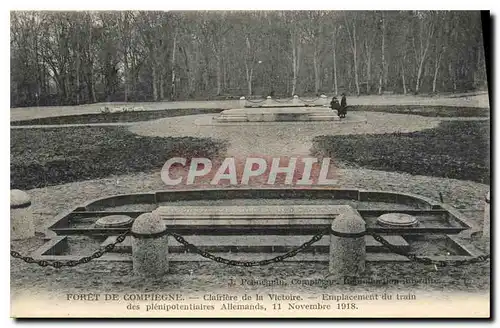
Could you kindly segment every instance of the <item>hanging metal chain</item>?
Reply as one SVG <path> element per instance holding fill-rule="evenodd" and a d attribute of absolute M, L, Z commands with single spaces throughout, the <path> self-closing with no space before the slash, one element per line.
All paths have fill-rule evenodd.
<path fill-rule="evenodd" d="M 300 246 L 285 254 L 277 256 L 273 258 L 259 261 L 244 261 L 232 260 L 216 256 L 208 252 L 202 250 L 187 241 L 181 236 L 174 233 L 170 233 L 177 241 L 183 245 L 190 251 L 196 253 L 205 258 L 207 258 L 216 262 L 226 264 L 226 265 L 247 267 L 262 266 L 283 261 L 284 259 L 292 257 L 296 255 L 300 252 L 306 249 L 316 242 L 320 240 L 324 235 L 329 234 L 330 230 L 331 229 L 327 229 L 319 233 L 314 236 L 308 241 L 304 243 Z"/>
<path fill-rule="evenodd" d="M 398 246 L 395 246 L 386 241 L 383 237 L 374 233 L 369 234 L 377 241 L 387 248 L 392 252 L 406 257 L 412 261 L 421 263 L 426 264 L 436 265 L 438 267 L 453 266 L 457 266 L 483 262 L 490 259 L 490 255 L 483 255 L 469 259 L 445 261 L 439 260 L 434 260 L 427 257 L 419 256 L 414 254 L 410 254 L 406 252 L 401 250 Z"/>
<path fill-rule="evenodd" d="M 23 256 L 16 251 L 11 251 L 11 256 L 15 258 L 20 259 L 27 263 L 33 263 L 37 264 L 42 267 L 50 266 L 55 268 L 68 267 L 73 267 L 82 264 L 87 263 L 95 259 L 102 257 L 104 253 L 109 252 L 114 249 L 117 244 L 122 243 L 125 239 L 129 232 L 127 231 L 117 236 L 116 240 L 112 243 L 108 244 L 95 252 L 89 256 L 80 258 L 79 260 L 59 261 L 36 260 L 31 257 L 27 256 Z"/>
<path fill-rule="evenodd" d="M 281 100 L 281 99 L 274 98 L 272 99 L 278 103 L 290 103 L 290 101 L 293 101 L 293 98 L 289 98 L 289 99 L 286 98 Z"/>
<path fill-rule="evenodd" d="M 261 103 L 265 101 L 266 101 L 266 99 L 253 101 L 253 100 L 248 99 L 244 99 L 247 101 L 251 103 L 252 103 L 256 104 Z"/>
<path fill-rule="evenodd" d="M 188 250 L 210 260 L 228 265 L 235 266 L 250 267 L 267 265 L 273 263 L 277 263 L 294 256 L 308 248 L 315 243 L 323 238 L 323 236 L 332 234 L 347 237 L 333 232 L 329 228 L 320 232 L 298 247 L 282 255 L 269 259 L 257 261 L 242 261 L 223 258 L 212 254 L 199 248 L 193 244 L 189 243 L 185 238 L 178 234 L 170 232 L 166 232 L 173 237 Z M 20 259 L 27 263 L 35 263 L 42 267 L 50 266 L 55 268 L 68 267 L 72 267 L 89 262 L 95 259 L 102 257 L 104 253 L 112 251 L 116 245 L 123 242 L 130 231 L 127 231 L 117 236 L 114 242 L 106 245 L 89 256 L 80 258 L 79 260 L 59 261 L 36 260 L 28 256 L 23 256 L 16 251 L 11 251 L 11 256 L 15 258 Z M 380 235 L 373 233 L 367 233 L 367 235 L 371 235 L 375 240 L 387 248 L 392 252 L 406 257 L 412 261 L 427 264 L 435 265 L 438 267 L 466 265 L 486 261 L 490 259 L 490 255 L 483 255 L 469 259 L 446 261 L 429 259 L 430 258 L 407 253 L 400 248 L 389 243 Z M 359 238 L 359 235 L 352 235 L 351 238 Z"/>

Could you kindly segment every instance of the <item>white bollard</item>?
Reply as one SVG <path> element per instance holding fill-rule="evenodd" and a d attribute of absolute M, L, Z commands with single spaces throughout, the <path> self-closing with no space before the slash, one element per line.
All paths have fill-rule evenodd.
<path fill-rule="evenodd" d="M 298 95 L 294 95 L 293 98 L 292 102 L 294 105 L 298 105 L 299 103 L 299 99 Z"/>
<path fill-rule="evenodd" d="M 329 275 L 335 277 L 340 278 L 358 276 L 365 270 L 366 252 L 366 245 L 365 238 L 366 226 L 365 222 L 356 210 L 352 210 L 341 214 L 332 222 L 330 240 L 329 269 Z"/>
<path fill-rule="evenodd" d="M 243 95 L 241 98 L 240 96 L 239 103 L 239 107 L 241 108 L 245 108 L 246 104 L 246 99 Z"/>
<path fill-rule="evenodd" d="M 321 105 L 324 107 L 328 107 L 329 103 L 328 105 L 328 100 L 326 96 L 326 95 L 323 94 L 320 96 L 321 100 Z"/>
<path fill-rule="evenodd" d="M 485 206 L 484 213 L 483 228 L 483 232 L 482 237 L 483 241 L 489 242 L 490 240 L 490 192 L 488 192 L 485 197 Z"/>
<path fill-rule="evenodd" d="M 35 229 L 33 219 L 30 196 L 26 192 L 19 190 L 11 190 L 10 197 L 10 219 L 11 227 L 10 231 L 11 235 L 11 240 L 19 240 L 34 237 L 35 233 Z"/>
<path fill-rule="evenodd" d="M 169 271 L 168 253 L 168 236 L 166 233 L 166 227 L 164 221 L 155 213 L 144 213 L 135 219 L 131 229 L 132 235 L 132 250 L 133 268 L 134 274 L 141 276 L 160 277 Z"/>
<path fill-rule="evenodd" d="M 267 96 L 265 103 L 265 105 L 271 105 L 272 103 L 272 98 L 271 96 Z"/>

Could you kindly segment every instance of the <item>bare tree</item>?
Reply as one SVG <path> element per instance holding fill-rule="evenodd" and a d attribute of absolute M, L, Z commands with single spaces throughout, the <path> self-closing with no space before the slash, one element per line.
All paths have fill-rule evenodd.
<path fill-rule="evenodd" d="M 344 16 L 346 29 L 349 37 L 349 41 L 352 52 L 353 61 L 354 65 L 354 76 L 355 80 L 356 92 L 359 97 L 360 93 L 360 90 L 358 70 L 358 40 L 356 33 L 357 17 L 357 13 L 353 12 L 349 14 L 349 19 L 352 20 L 352 24 L 349 22 L 347 12 Z"/>
<path fill-rule="evenodd" d="M 418 93 L 420 89 L 422 72 L 429 48 L 434 32 L 435 28 L 434 15 L 432 12 L 416 12 L 417 23 L 418 29 L 413 36 L 413 46 L 415 55 L 415 59 L 417 70 L 416 80 L 415 87 L 415 93 Z M 416 35 L 418 38 L 418 42 L 415 42 Z"/>
<path fill-rule="evenodd" d="M 384 12 L 381 12 L 380 22 L 381 28 L 381 59 L 379 77 L 379 82 L 378 93 L 380 96 L 383 92 L 385 82 L 386 78 L 387 70 L 385 58 L 385 54 L 386 50 L 385 44 L 386 36 L 385 38 L 386 32 L 386 25 Z"/>

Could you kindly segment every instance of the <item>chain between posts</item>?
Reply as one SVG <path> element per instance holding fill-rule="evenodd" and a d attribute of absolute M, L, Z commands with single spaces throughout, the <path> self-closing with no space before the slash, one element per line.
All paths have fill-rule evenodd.
<path fill-rule="evenodd" d="M 244 99 L 247 101 L 251 103 L 258 104 L 258 103 L 262 103 L 266 101 L 266 99 L 254 101 L 249 99 Z"/>
<path fill-rule="evenodd" d="M 188 250 L 198 254 L 203 257 L 214 261 L 220 263 L 233 266 L 241 266 L 245 267 L 262 266 L 267 265 L 273 263 L 277 263 L 294 256 L 306 249 L 316 242 L 320 240 L 324 235 L 329 234 L 330 228 L 315 235 L 309 240 L 298 247 L 282 255 L 277 256 L 273 258 L 264 260 L 256 261 L 241 261 L 228 259 L 216 256 L 208 252 L 201 249 L 185 240 L 182 236 L 171 232 L 171 234 L 178 242 L 185 246 Z"/>
<path fill-rule="evenodd" d="M 278 103 L 290 103 L 290 101 L 293 101 L 293 98 L 289 98 L 281 99 L 273 98 L 271 99 Z"/>
<path fill-rule="evenodd" d="M 33 263 L 37 264 L 42 267 L 46 267 L 48 266 L 56 268 L 67 267 L 73 267 L 82 264 L 87 263 L 95 259 L 102 257 L 106 252 L 110 252 L 118 244 L 124 241 L 130 230 L 118 235 L 114 242 L 106 245 L 95 252 L 89 256 L 83 257 L 78 260 L 59 261 L 36 260 L 31 257 L 27 256 L 23 256 L 16 251 L 11 250 L 10 255 L 15 258 L 20 259 L 27 263 Z"/>
<path fill-rule="evenodd" d="M 286 259 L 294 256 L 308 248 L 319 240 L 324 236 L 330 234 L 345 238 L 359 238 L 365 235 L 370 235 L 378 242 L 387 248 L 392 252 L 406 257 L 410 260 L 415 262 L 434 265 L 438 267 L 453 266 L 457 266 L 482 262 L 486 261 L 491 258 L 489 254 L 467 259 L 447 261 L 439 260 L 434 260 L 430 258 L 408 253 L 393 245 L 388 242 L 380 235 L 374 233 L 348 234 L 335 232 L 328 228 L 316 234 L 312 238 L 296 248 L 282 255 L 277 256 L 273 258 L 257 261 L 245 261 L 233 260 L 213 255 L 209 252 L 203 250 L 187 241 L 185 238 L 178 234 L 170 232 L 163 233 L 170 235 L 191 252 L 198 254 L 203 257 L 226 265 L 247 267 L 262 266 L 280 262 Z M 11 251 L 11 256 L 15 258 L 20 259 L 27 263 L 35 263 L 42 267 L 50 266 L 55 268 L 68 267 L 72 267 L 89 262 L 104 255 L 104 253 L 109 252 L 118 244 L 124 241 L 127 235 L 131 234 L 130 230 L 118 235 L 114 242 L 106 245 L 91 255 L 77 260 L 63 261 L 58 261 L 36 260 L 28 256 L 23 256 L 19 253 L 15 251 Z"/>

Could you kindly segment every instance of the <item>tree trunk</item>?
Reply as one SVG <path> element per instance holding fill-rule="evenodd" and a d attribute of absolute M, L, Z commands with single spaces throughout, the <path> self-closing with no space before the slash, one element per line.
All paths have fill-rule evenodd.
<path fill-rule="evenodd" d="M 354 46 L 354 74 L 355 80 L 356 90 L 358 97 L 360 94 L 360 89 L 358 71 L 358 67 L 356 50 L 356 46 Z"/>
<path fill-rule="evenodd" d="M 128 59 L 128 55 L 126 51 L 124 54 L 124 101 L 126 102 L 128 101 L 129 85 L 129 78 Z"/>
<path fill-rule="evenodd" d="M 300 44 L 297 43 L 301 41 L 296 41 L 295 35 L 292 35 L 292 70 L 293 74 L 292 81 L 292 89 L 291 96 L 295 96 L 297 89 L 297 85 L 298 77 L 300 66 Z"/>
<path fill-rule="evenodd" d="M 80 73 L 79 75 L 80 67 L 80 56 L 78 51 L 77 55 L 76 66 L 76 102 L 79 106 L 80 102 Z"/>
<path fill-rule="evenodd" d="M 159 90 L 159 100 L 161 100 L 165 99 L 165 81 L 164 83 L 165 78 L 164 69 L 162 69 L 162 73 L 160 74 L 158 78 Z"/>
<path fill-rule="evenodd" d="M 405 95 L 407 94 L 407 90 L 405 76 L 405 67 L 404 62 L 401 66 L 402 81 L 403 87 L 403 94 Z"/>
<path fill-rule="evenodd" d="M 382 14 L 382 33 L 381 54 L 381 69 L 380 73 L 379 82 L 378 94 L 381 95 L 383 91 L 384 87 L 385 77 L 386 68 L 385 61 L 385 21 L 383 11 Z"/>
<path fill-rule="evenodd" d="M 222 90 L 226 90 L 230 87 L 229 84 L 227 73 L 227 64 L 225 59 L 222 63 Z"/>
<path fill-rule="evenodd" d="M 317 55 L 316 49 L 314 52 L 313 62 L 314 68 L 315 86 L 315 94 L 317 94 L 319 93 L 320 85 L 320 81 L 321 79 L 319 70 L 320 71 Z"/>
<path fill-rule="evenodd" d="M 249 68 L 248 64 L 246 62 L 245 65 L 246 74 L 247 84 L 247 92 L 248 96 L 251 96 L 252 94 L 252 85 L 253 73 L 253 69 Z"/>
<path fill-rule="evenodd" d="M 337 95 L 338 95 L 337 73 L 336 54 L 336 27 L 334 31 L 333 42 L 333 84 L 334 86 L 333 90 L 336 96 Z"/>
<path fill-rule="evenodd" d="M 371 50 L 369 47 L 367 42 L 366 41 L 366 46 L 367 64 L 367 81 L 366 90 L 367 94 L 370 94 L 371 88 Z"/>
<path fill-rule="evenodd" d="M 157 71 L 156 66 L 153 62 L 152 69 L 152 81 L 153 95 L 153 99 L 154 101 L 158 101 L 158 96 L 157 79 Z"/>
<path fill-rule="evenodd" d="M 440 63 L 442 56 L 442 51 L 440 51 L 436 59 L 434 75 L 433 79 L 433 83 L 432 92 L 435 93 L 436 91 L 436 86 L 438 74 L 439 69 L 440 65 Z"/>
<path fill-rule="evenodd" d="M 423 67 L 423 56 L 420 62 L 417 74 L 416 84 L 415 89 L 415 93 L 417 93 L 418 95 L 420 85 L 420 81 Z"/>
<path fill-rule="evenodd" d="M 88 48 L 89 68 L 89 79 L 90 83 L 89 88 L 89 95 L 92 100 L 93 103 L 96 103 L 97 101 L 95 89 L 94 75 L 94 71 L 93 66 L 94 62 L 92 59 L 93 52 L 92 49 L 92 24 L 89 24 L 89 33 Z"/>
<path fill-rule="evenodd" d="M 173 100 L 175 99 L 176 91 L 176 58 L 177 38 L 177 33 L 174 33 L 173 45 L 171 63 L 171 94 L 170 99 Z"/>
<path fill-rule="evenodd" d="M 187 81 L 188 86 L 187 87 L 188 91 L 187 94 L 189 98 L 192 94 L 195 81 L 195 77 L 191 77 L 194 75 L 190 64 L 188 54 L 185 46 L 180 48 L 181 53 L 184 58 L 184 63 L 186 71 Z"/>
<path fill-rule="evenodd" d="M 415 93 L 418 93 L 420 88 L 421 81 L 421 77 L 423 69 L 424 64 L 428 50 L 430 42 L 430 40 L 432 37 L 434 31 L 433 30 L 433 25 L 431 24 L 430 23 L 428 35 L 426 37 L 426 44 L 424 49 L 422 51 L 423 45 L 422 47 L 422 42 L 420 41 L 421 46 L 420 47 L 420 61 L 418 67 L 417 77 L 415 89 Z M 421 35 L 420 40 L 422 40 L 423 35 Z"/>
<path fill-rule="evenodd" d="M 77 37 L 76 40 L 76 102 L 78 106 L 80 103 L 80 54 L 79 41 L 79 37 Z"/>
<path fill-rule="evenodd" d="M 356 27 L 356 22 L 354 22 L 352 36 L 351 34 L 346 16 L 344 16 L 346 23 L 347 30 L 349 37 L 351 46 L 352 54 L 353 52 L 354 73 L 355 82 L 357 95 L 359 96 L 360 94 L 359 78 L 358 73 L 357 50 Z"/>
<path fill-rule="evenodd" d="M 221 90 L 222 80 L 222 69 L 221 65 L 220 54 L 216 56 L 216 76 L 217 90 L 217 94 L 218 96 L 221 95 L 222 89 Z"/>
<path fill-rule="evenodd" d="M 297 68 L 296 70 L 297 64 L 297 57 L 296 50 L 295 46 L 293 46 L 292 55 L 293 56 L 292 61 L 293 76 L 292 79 L 292 94 L 290 95 L 294 96 L 296 92 L 297 76 Z"/>

